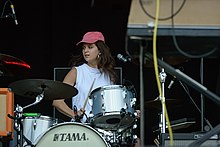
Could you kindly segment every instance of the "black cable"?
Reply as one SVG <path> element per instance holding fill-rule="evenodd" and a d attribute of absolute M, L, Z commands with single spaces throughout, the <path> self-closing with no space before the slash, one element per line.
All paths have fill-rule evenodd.
<path fill-rule="evenodd" d="M 14 19 L 15 19 L 15 16 L 13 14 L 9 13 L 8 15 L 4 15 L 6 5 L 8 4 L 6 3 L 10 3 L 11 6 L 12 4 L 13 3 L 9 0 L 7 0 L 4 4 L 0 18 L 5 18 L 10 17 Z"/>
<path fill-rule="evenodd" d="M 6 6 L 8 2 L 9 2 L 11 1 L 7 0 L 4 4 L 0 18 L 4 18 L 8 16 L 3 16 L 5 9 Z"/>
<path fill-rule="evenodd" d="M 172 38 L 175 46 L 178 51 L 183 55 L 189 58 L 201 58 L 206 57 L 212 54 L 218 50 L 218 47 L 216 47 L 210 51 L 206 53 L 195 55 L 189 54 L 185 52 L 180 48 L 176 39 L 175 33 L 174 28 L 175 30 L 174 25 L 174 20 L 173 16 L 171 20 L 172 22 Z M 174 12 L 174 3 L 173 1 L 175 0 L 172 0 L 172 4 L 171 11 L 172 15 L 174 15 L 173 12 L 174 14 L 173 10 Z"/>
<path fill-rule="evenodd" d="M 178 14 L 182 9 L 186 2 L 186 0 L 183 0 L 182 4 L 181 5 L 178 10 L 174 13 L 172 13 L 172 15 L 168 17 L 162 18 L 158 18 L 158 20 L 163 21 L 168 20 L 172 18 Z M 148 13 L 145 9 L 143 5 L 142 0 L 139 0 L 140 5 L 142 9 L 146 15 L 153 19 L 157 19 L 156 18 Z"/>
<path fill-rule="evenodd" d="M 185 86 L 180 80 L 179 82 L 180 84 L 183 88 L 187 95 L 188 95 L 190 99 L 193 103 L 199 112 L 201 113 L 201 110 L 195 102 L 191 96 L 188 88 L 186 84 Z M 210 123 L 207 118 L 204 117 L 204 119 L 209 127 L 212 129 L 213 129 L 212 125 Z"/>

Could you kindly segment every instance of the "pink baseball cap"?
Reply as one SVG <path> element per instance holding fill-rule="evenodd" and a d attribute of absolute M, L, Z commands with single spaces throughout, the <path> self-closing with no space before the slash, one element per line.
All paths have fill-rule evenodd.
<path fill-rule="evenodd" d="M 104 37 L 102 33 L 97 31 L 91 31 L 93 32 L 88 32 L 85 34 L 84 35 L 82 40 L 75 45 L 78 45 L 83 42 L 86 43 L 94 43 L 99 40 L 105 42 L 105 41 Z"/>

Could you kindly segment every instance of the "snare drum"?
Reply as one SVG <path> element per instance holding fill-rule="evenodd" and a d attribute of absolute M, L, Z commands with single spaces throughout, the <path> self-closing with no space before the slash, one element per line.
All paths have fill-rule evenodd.
<path fill-rule="evenodd" d="M 119 85 L 108 85 L 110 86 L 106 86 L 99 88 L 96 89 L 91 92 L 90 99 L 92 99 L 92 117 L 89 121 L 96 127 L 112 130 L 121 128 L 125 128 L 132 125 L 135 119 L 134 118 L 134 107 L 133 109 L 134 102 L 133 104 L 135 98 L 131 91 L 127 90 L 125 86 Z"/>
<path fill-rule="evenodd" d="M 57 124 L 57 119 L 54 119 L 48 116 L 44 116 L 40 115 L 42 116 L 32 116 L 24 117 L 26 118 L 22 120 L 23 126 L 23 135 L 29 140 L 33 143 L 37 138 L 39 136 L 43 133 L 49 128 L 54 125 Z"/>
<path fill-rule="evenodd" d="M 81 147 L 110 147 L 107 143 L 97 131 L 91 127 L 87 125 L 81 123 L 73 122 L 68 122 L 64 123 L 61 123 L 48 129 L 48 131 L 41 135 L 36 142 L 36 147 L 44 147 L 48 146 L 57 147 L 74 147 L 72 146 Z"/>

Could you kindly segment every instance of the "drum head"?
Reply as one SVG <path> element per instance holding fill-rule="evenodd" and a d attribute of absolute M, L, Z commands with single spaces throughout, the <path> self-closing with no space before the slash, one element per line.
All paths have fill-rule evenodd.
<path fill-rule="evenodd" d="M 103 117 L 103 115 L 99 117 L 94 117 L 94 119 L 92 119 L 91 123 L 94 124 L 95 127 L 102 128 L 106 130 L 107 130 L 118 131 L 116 130 L 122 129 L 122 130 L 133 125 L 135 122 L 135 120 L 133 116 L 131 115 L 126 115 L 123 117 L 122 118 L 120 114 L 112 114 L 111 112 L 111 115 L 104 115 Z"/>
<path fill-rule="evenodd" d="M 96 147 L 108 147 L 108 145 L 104 139 L 102 137 L 96 130 L 91 127 L 87 125 L 84 125 L 80 123 L 72 122 L 68 122 L 66 123 L 62 123 L 50 128 L 48 131 L 39 138 L 36 144 L 36 147 L 43 147 L 47 146 L 58 147 L 71 147 L 75 146 L 82 147 L 87 147 L 91 146 Z"/>

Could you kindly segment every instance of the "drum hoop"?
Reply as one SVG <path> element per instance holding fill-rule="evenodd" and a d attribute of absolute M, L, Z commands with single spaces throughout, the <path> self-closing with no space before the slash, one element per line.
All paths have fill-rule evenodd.
<path fill-rule="evenodd" d="M 105 86 L 99 87 L 95 89 L 91 92 L 91 94 L 92 96 L 94 92 L 95 93 L 102 90 L 116 89 L 120 88 L 121 89 L 126 89 L 125 86 L 121 85 L 107 85 Z"/>
<path fill-rule="evenodd" d="M 113 89 L 122 88 L 126 88 L 124 86 L 120 85 L 106 85 L 108 86 L 103 86 L 102 89 Z"/>
<path fill-rule="evenodd" d="M 49 116 L 42 115 L 40 116 L 28 116 L 23 119 L 34 119 L 47 120 L 53 120 L 51 121 L 57 120 L 57 118 L 53 118 Z"/>

